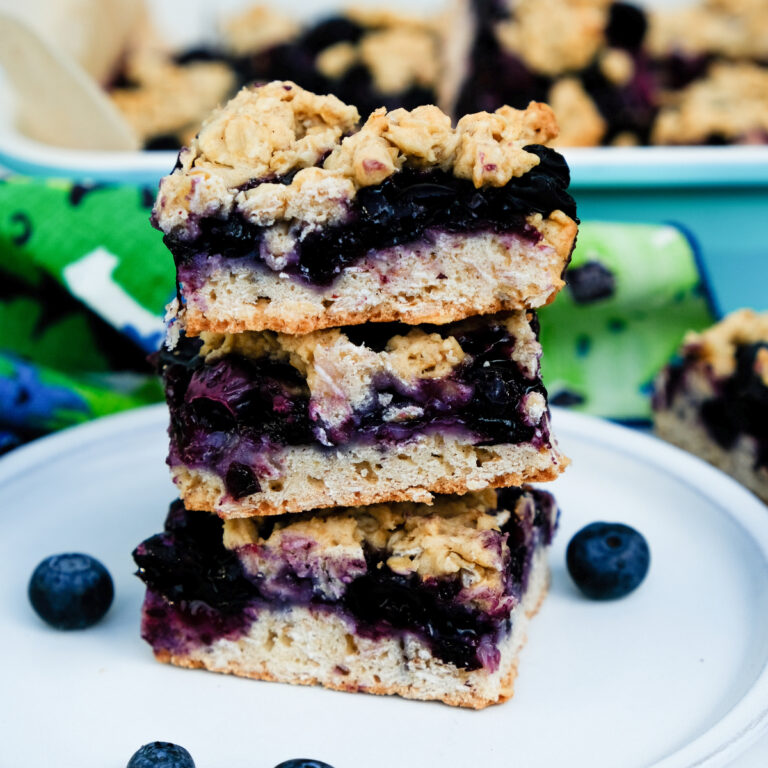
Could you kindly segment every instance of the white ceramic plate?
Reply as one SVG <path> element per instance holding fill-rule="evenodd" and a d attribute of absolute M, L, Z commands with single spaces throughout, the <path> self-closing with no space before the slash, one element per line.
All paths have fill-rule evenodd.
<path fill-rule="evenodd" d="M 131 549 L 143 538 L 161 529 L 166 506 L 174 495 L 164 467 L 166 413 L 161 406 L 95 422 L 19 450 L 0 461 L 0 664 L 3 670 L 0 703 L 0 763 L 33 768 L 120 768 L 140 744 L 157 739 L 176 741 L 191 750 L 199 768 L 270 768 L 288 757 L 317 757 L 339 768 L 512 766 L 605 768 L 724 766 L 757 738 L 766 724 L 768 709 L 768 509 L 733 481 L 688 455 L 648 437 L 586 417 L 558 410 L 554 421 L 573 466 L 553 486 L 563 510 L 561 530 L 552 555 L 553 577 L 550 595 L 531 627 L 513 700 L 478 713 L 401 700 L 255 682 L 159 665 L 137 634 L 142 585 L 132 574 Z M 651 543 L 652 563 L 648 579 L 635 594 L 612 604 L 582 600 L 563 569 L 563 548 L 576 529 L 596 519 L 620 520 L 639 527 Z M 115 580 L 116 600 L 106 620 L 88 631 L 64 633 L 46 628 L 27 605 L 26 581 L 38 561 L 49 554 L 71 550 L 88 552 L 104 560 Z"/>

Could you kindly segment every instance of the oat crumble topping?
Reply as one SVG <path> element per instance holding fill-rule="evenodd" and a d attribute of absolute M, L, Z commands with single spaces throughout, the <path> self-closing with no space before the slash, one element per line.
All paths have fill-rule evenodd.
<path fill-rule="evenodd" d="M 254 54 L 277 45 L 290 41 L 300 32 L 300 26 L 296 19 L 287 14 L 283 14 L 264 6 L 255 6 L 239 14 L 227 19 L 222 26 L 222 31 L 226 45 L 230 51 L 236 55 Z"/>
<path fill-rule="evenodd" d="M 414 109 L 376 110 L 358 131 L 358 111 L 333 96 L 317 96 L 289 82 L 276 81 L 265 85 L 245 88 L 205 122 L 197 138 L 180 155 L 180 167 L 162 180 L 155 212 L 158 223 L 165 233 L 190 226 L 190 214 L 224 216 L 235 206 L 250 220 L 263 226 L 284 218 L 312 224 L 341 220 L 356 188 L 377 184 L 407 164 L 420 167 L 439 167 L 461 178 L 471 179 L 475 186 L 502 186 L 540 163 L 538 156 L 523 149 L 528 143 L 547 144 L 558 135 L 554 112 L 545 104 L 531 103 L 525 111 L 504 106 L 495 112 L 465 115 L 453 129 L 448 116 L 435 106 L 422 106 Z M 298 170 L 290 185 L 270 183 L 270 179 Z M 256 179 L 264 183 L 245 189 L 240 188 Z M 188 236 L 195 235 L 193 224 Z"/>
<path fill-rule="evenodd" d="M 559 79 L 549 90 L 549 101 L 556 116 L 557 121 L 563 128 L 555 141 L 555 146 L 594 146 L 599 144 L 607 128 L 607 124 L 596 105 L 577 78 L 567 78 Z"/>
<path fill-rule="evenodd" d="M 279 521 L 265 539 L 260 536 L 260 524 L 257 518 L 224 521 L 224 545 L 230 549 L 261 547 L 277 552 L 289 550 L 291 539 L 312 542 L 308 550 L 315 556 L 330 560 L 339 556 L 364 565 L 363 545 L 368 545 L 389 555 L 385 563 L 395 572 L 404 574 L 415 573 L 422 578 L 436 578 L 460 574 L 464 586 L 479 590 L 483 588 L 502 589 L 504 562 L 500 546 L 489 546 L 488 531 L 500 533 L 501 528 L 517 510 L 498 510 L 496 493 L 490 489 L 457 497 L 437 497 L 433 506 L 407 502 L 336 510 Z"/>
<path fill-rule="evenodd" d="M 520 0 L 514 4 L 512 18 L 499 23 L 496 28 L 497 37 L 503 48 L 520 57 L 531 70 L 546 75 L 553 76 L 585 68 L 593 59 L 604 42 L 604 32 L 610 0 Z"/>
<path fill-rule="evenodd" d="M 749 142 L 752 134 L 755 143 L 763 143 L 768 132 L 768 70 L 753 64 L 732 64 L 721 63 L 711 66 L 706 77 L 693 83 L 667 100 L 670 104 L 660 111 L 653 128 L 652 139 L 653 143 L 674 144 L 702 143 L 714 135 Z"/>
<path fill-rule="evenodd" d="M 220 62 L 194 62 L 178 66 L 160 51 L 140 50 L 129 54 L 125 66 L 125 75 L 136 87 L 112 89 L 108 94 L 141 142 L 145 143 L 157 136 L 174 135 L 185 141 L 191 140 L 208 114 L 229 96 L 235 85 L 235 78 L 228 66 Z"/>
<path fill-rule="evenodd" d="M 675 51 L 692 55 L 712 53 L 736 59 L 747 57 L 762 60 L 768 59 L 768 5 L 762 0 L 705 0 L 690 7 L 661 11 L 649 15 L 648 48 L 654 56 L 663 56 Z"/>
<path fill-rule="evenodd" d="M 685 357 L 698 360 L 710 366 L 714 374 L 719 378 L 727 378 L 736 371 L 736 350 L 740 346 L 763 342 L 768 343 L 768 313 L 757 313 L 746 308 L 732 313 L 710 328 L 700 333 L 690 332 L 686 336 L 680 353 Z M 758 372 L 768 387 L 768 355 L 762 349 L 755 363 L 759 368 Z"/>

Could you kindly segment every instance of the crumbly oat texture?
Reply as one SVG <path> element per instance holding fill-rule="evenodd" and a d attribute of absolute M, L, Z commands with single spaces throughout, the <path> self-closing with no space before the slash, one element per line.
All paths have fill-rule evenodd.
<path fill-rule="evenodd" d="M 241 518 L 224 521 L 223 544 L 235 552 L 247 573 L 268 579 L 281 576 L 287 555 L 298 571 L 312 578 L 321 594 L 329 600 L 339 600 L 352 576 L 367 573 L 366 548 L 384 554 L 386 565 L 394 572 L 405 576 L 415 574 L 422 581 L 445 577 L 460 576 L 461 588 L 458 597 L 463 605 L 472 605 L 484 611 L 497 610 L 509 601 L 502 529 L 512 517 L 533 522 L 536 514 L 535 503 L 530 495 L 522 495 L 511 508 L 499 508 L 497 491 L 487 489 L 462 496 L 439 496 L 432 506 L 407 502 L 309 512 L 276 519 Z"/>
<path fill-rule="evenodd" d="M 436 494 L 461 494 L 487 487 L 505 487 L 554 480 L 570 462 L 555 446 L 538 448 L 529 443 L 474 446 L 465 440 L 448 435 L 421 435 L 409 441 L 390 448 L 361 445 L 328 450 L 313 446 L 285 447 L 274 460 L 274 476 L 264 483 L 260 492 L 235 500 L 227 494 L 223 479 L 210 471 L 193 469 L 180 465 L 170 466 L 174 481 L 187 508 L 214 512 L 224 519 L 272 515 L 339 506 L 354 506 L 401 501 L 432 503 Z"/>
<path fill-rule="evenodd" d="M 501 186 L 539 165 L 538 156 L 523 149 L 528 144 L 547 144 L 558 134 L 554 114 L 547 105 L 532 102 L 525 111 L 502 107 L 494 113 L 466 114 L 453 129 L 450 118 L 435 106 L 422 106 L 409 111 L 377 109 L 359 129 L 357 110 L 332 96 L 318 96 L 288 82 L 276 82 L 244 88 L 230 102 L 207 118 L 198 136 L 179 155 L 179 167 L 162 180 L 154 216 L 161 231 L 194 237 L 196 229 L 189 215 L 224 217 L 235 208 L 247 216 L 254 212 L 261 227 L 285 219 L 313 223 L 317 216 L 311 193 L 302 192 L 311 205 L 302 205 L 293 199 L 307 183 L 305 168 L 312 171 L 310 188 L 322 187 L 326 180 L 343 186 L 350 197 L 358 187 L 378 184 L 408 163 L 420 167 L 438 167 L 473 181 L 476 186 Z M 263 183 L 257 206 L 250 202 L 240 187 L 255 180 L 263 182 L 299 170 L 290 184 Z"/>
<path fill-rule="evenodd" d="M 710 368 L 717 378 L 724 378 L 731 376 L 736 371 L 736 351 L 739 346 L 763 342 L 768 343 L 768 313 L 758 313 L 749 309 L 742 309 L 729 314 L 726 318 L 701 333 L 691 332 L 686 335 L 680 353 L 685 359 L 695 360 Z M 768 371 L 764 374 L 768 380 Z"/>
<path fill-rule="evenodd" d="M 363 65 L 371 75 L 373 86 L 381 95 L 394 95 L 404 92 L 413 87 L 434 88 L 438 76 L 439 66 L 438 38 L 434 30 L 425 23 L 403 22 L 397 16 L 391 19 L 372 17 L 365 26 L 369 27 L 356 43 L 345 41 L 330 46 L 319 53 L 316 60 L 316 65 L 321 74 L 331 79 L 343 77 L 352 66 Z"/>
<path fill-rule="evenodd" d="M 221 62 L 193 62 L 183 65 L 176 64 L 164 53 L 151 50 L 138 50 L 128 55 L 125 65 L 125 76 L 135 83 L 135 87 L 113 89 L 108 93 L 142 143 L 159 136 L 174 136 L 184 143 L 191 141 L 203 121 L 211 111 L 228 98 L 235 86 L 235 78 L 229 67 Z"/>
<path fill-rule="evenodd" d="M 344 270 L 329 288 L 307 286 L 265 269 L 257 272 L 234 261 L 211 266 L 195 290 L 182 286 L 186 303 L 175 311 L 190 336 L 205 331 L 234 332 L 269 329 L 298 335 L 320 329 L 367 322 L 446 323 L 477 315 L 544 306 L 552 302 L 564 284 L 562 275 L 570 257 L 578 225 L 564 213 L 556 210 L 546 220 L 539 214 L 529 217 L 528 224 L 542 234 L 536 243 L 523 237 L 485 232 L 457 235 L 442 232 L 430 242 L 399 246 L 379 252 Z"/>
<path fill-rule="evenodd" d="M 505 328 L 514 340 L 515 345 L 510 358 L 528 378 L 538 378 L 541 347 L 524 311 L 490 321 L 486 318 L 470 319 L 441 333 L 426 333 L 420 327 L 392 337 L 381 352 L 351 341 L 342 329 L 328 329 L 303 335 L 274 334 L 270 332 L 245 332 L 237 334 L 203 333 L 200 354 L 209 364 L 230 353 L 255 359 L 266 357 L 288 363 L 296 368 L 308 386 L 312 413 L 330 429 L 340 427 L 358 411 L 375 405 L 375 381 L 388 380 L 403 391 L 410 391 L 426 380 L 447 378 L 467 358 L 454 334 L 493 324 Z M 539 404 L 530 401 L 528 417 L 533 425 L 541 419 Z M 391 421 L 401 421 L 397 413 L 391 413 Z"/>
<path fill-rule="evenodd" d="M 351 131 L 357 124 L 359 117 L 357 110 L 344 104 L 334 96 L 318 96 L 288 83 L 274 82 L 260 87 L 244 88 L 223 108 L 216 110 L 204 123 L 198 135 L 179 155 L 179 167 L 161 181 L 155 212 L 159 227 L 167 233 L 185 226 L 191 216 L 226 216 L 233 207 L 240 186 L 253 179 L 267 179 L 314 166 L 337 145 L 343 135 Z M 274 202 L 260 201 L 262 207 L 285 207 L 288 203 L 281 198 Z M 294 179 L 294 184 L 300 188 L 301 180 Z M 237 200 L 241 204 L 247 199 L 243 196 Z"/>
<path fill-rule="evenodd" d="M 226 19 L 221 26 L 225 45 L 229 51 L 238 56 L 252 55 L 291 40 L 300 32 L 300 25 L 293 16 L 281 13 L 271 8 L 259 4 Z"/>
<path fill-rule="evenodd" d="M 711 137 L 721 137 L 731 142 L 750 143 L 764 143 L 768 132 L 768 69 L 749 63 L 719 64 L 712 65 L 706 77 L 693 83 L 670 99 L 670 104 L 662 109 L 656 119 L 652 129 L 651 140 L 657 144 L 699 144 L 707 142 Z"/>
<path fill-rule="evenodd" d="M 479 709 L 508 700 L 512 696 L 520 651 L 526 640 L 528 619 L 536 613 L 546 594 L 549 579 L 545 549 L 534 553 L 527 589 L 520 604 L 511 612 L 512 632 L 499 644 L 500 662 L 497 671 L 460 669 L 435 657 L 424 642 L 407 633 L 404 638 L 382 637 L 374 640 L 356 634 L 353 627 L 337 614 L 315 611 L 298 606 L 283 610 L 261 610 L 245 636 L 237 640 L 222 639 L 185 653 L 156 652 L 157 660 L 189 668 L 199 668 L 261 680 L 306 685 L 320 685 L 334 690 L 398 696 L 420 700 L 437 700 L 450 705 Z"/>
<path fill-rule="evenodd" d="M 676 52 L 693 56 L 705 54 L 714 54 L 737 60 L 747 58 L 765 61 L 768 57 L 768 5 L 762 0 L 704 0 L 686 7 L 659 10 L 649 15 L 648 50 L 652 55 L 662 57 Z"/>
<path fill-rule="evenodd" d="M 496 30 L 497 37 L 503 48 L 520 57 L 530 70 L 544 75 L 555 76 L 583 69 L 594 59 L 600 47 L 604 45 L 604 32 L 607 21 L 610 0 L 517 0 L 513 5 L 511 18 L 498 24 Z"/>
<path fill-rule="evenodd" d="M 556 147 L 575 146 L 591 147 L 599 145 L 606 132 L 607 125 L 595 103 L 577 78 L 567 77 L 555 82 L 549 92 L 549 101 L 559 124 L 563 128 L 554 143 Z"/>

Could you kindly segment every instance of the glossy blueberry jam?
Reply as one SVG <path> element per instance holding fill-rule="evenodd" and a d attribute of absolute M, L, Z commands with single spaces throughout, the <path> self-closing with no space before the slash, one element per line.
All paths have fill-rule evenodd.
<path fill-rule="evenodd" d="M 267 466 L 269 454 L 279 446 L 305 444 L 312 441 L 311 425 L 308 417 L 309 390 L 296 369 L 287 364 L 232 355 L 207 366 L 197 354 L 201 342 L 196 339 L 183 338 L 173 353 L 163 352 L 158 356 L 158 365 L 163 377 L 167 402 L 171 413 L 169 432 L 171 440 L 170 464 L 183 463 L 193 467 L 209 469 L 224 477 L 228 492 L 237 499 L 262 490 L 256 474 L 269 474 Z"/>
<path fill-rule="evenodd" d="M 465 669 L 496 668 L 499 660 L 496 644 L 510 629 L 510 613 L 525 591 L 534 550 L 550 543 L 556 526 L 556 512 L 551 494 L 531 489 L 527 493 L 535 513 L 511 516 L 500 537 L 508 552 L 505 587 L 512 600 L 504 603 L 505 609 L 487 613 L 457 600 L 462 585 L 457 577 L 424 579 L 396 574 L 385 564 L 386 554 L 370 549 L 366 552 L 366 572 L 349 580 L 343 594 L 336 601 L 322 597 L 322 590 L 305 589 L 309 577 L 291 572 L 288 564 L 279 577 L 285 584 L 295 583 L 293 592 L 281 588 L 279 600 L 269 589 L 262 574 L 248 576 L 235 553 L 223 547 L 221 520 L 207 512 L 186 511 L 179 500 L 172 505 L 163 532 L 141 543 L 134 552 L 139 576 L 148 587 L 141 633 L 156 651 L 185 652 L 220 638 L 236 639 L 246 633 L 261 609 L 293 605 L 302 605 L 341 613 L 354 622 L 357 634 L 374 638 L 396 635 L 405 631 L 418 635 L 439 659 Z M 503 505 L 514 505 L 523 492 L 520 488 L 501 492 Z"/>
<path fill-rule="evenodd" d="M 262 478 L 271 476 L 271 457 L 283 446 L 311 444 L 324 449 L 355 443 L 391 445 L 437 431 L 465 434 L 475 445 L 531 442 L 538 446 L 547 444 L 549 435 L 547 419 L 532 424 L 520 405 L 527 394 L 536 392 L 546 397 L 546 391 L 538 375 L 529 379 L 512 359 L 515 341 L 503 323 L 478 326 L 421 326 L 427 331 L 454 335 L 467 358 L 445 378 L 423 379 L 411 388 L 395 377 L 381 376 L 373 382 L 371 405 L 354 412 L 344 423 L 326 424 L 312 407 L 306 382 L 296 369 L 286 363 L 228 355 L 208 364 L 197 356 L 199 341 L 183 338 L 173 353 L 163 353 L 159 361 L 171 415 L 169 462 L 212 471 L 224 478 L 228 493 L 236 499 L 261 491 Z M 352 343 L 383 349 L 388 339 L 409 329 L 397 324 L 370 325 L 345 329 Z M 393 409 L 416 407 L 418 412 L 406 421 L 387 420 Z"/>
<path fill-rule="evenodd" d="M 318 229 L 301 237 L 282 271 L 309 284 L 328 286 L 343 269 L 361 260 L 370 252 L 397 246 L 426 242 L 440 232 L 459 233 L 486 231 L 516 234 L 537 242 L 540 234 L 525 222 L 532 212 L 546 216 L 558 209 L 575 218 L 575 204 L 566 190 L 569 183 L 569 170 L 563 158 L 553 150 L 537 145 L 525 147 L 541 158 L 540 164 L 522 177 L 514 178 L 505 186 L 476 189 L 473 183 L 438 169 L 422 170 L 406 168 L 392 175 L 381 184 L 360 189 L 350 203 L 348 217 L 343 223 Z M 186 233 L 165 235 L 164 241 L 173 255 L 181 280 L 194 284 L 195 273 L 203 269 L 210 258 L 225 258 L 248 264 L 265 265 L 261 249 L 264 229 L 248 222 L 237 212 L 225 219 L 204 218 L 195 223 L 199 234 L 191 240 Z"/>

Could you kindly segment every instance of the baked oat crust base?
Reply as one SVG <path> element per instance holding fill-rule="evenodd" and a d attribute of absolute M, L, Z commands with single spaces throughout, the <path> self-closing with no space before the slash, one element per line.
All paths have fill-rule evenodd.
<path fill-rule="evenodd" d="M 530 216 L 529 223 L 541 232 L 542 239 L 536 244 L 515 236 L 490 233 L 439 236 L 435 244 L 399 246 L 371 256 L 347 269 L 328 287 L 306 286 L 291 278 L 231 265 L 214 270 L 201 288 L 191 292 L 181 285 L 185 303 L 178 315 L 188 335 L 197 335 L 204 331 L 238 333 L 247 330 L 270 330 L 292 334 L 306 334 L 320 329 L 373 322 L 391 322 L 444 324 L 477 315 L 540 307 L 551 303 L 564 285 L 563 275 L 575 243 L 577 225 L 570 217 L 557 210 L 546 219 Z"/>
<path fill-rule="evenodd" d="M 768 505 L 768 467 L 755 467 L 757 449 L 754 439 L 743 434 L 729 451 L 724 449 L 711 438 L 700 420 L 698 408 L 693 407 L 687 408 L 681 405 L 679 396 L 674 402 L 674 410 L 655 412 L 654 417 L 654 431 L 661 438 L 699 457 L 728 474 L 750 490 Z"/>
<path fill-rule="evenodd" d="M 214 512 L 224 519 L 301 512 L 308 510 L 338 506 L 357 506 L 388 502 L 407 501 L 431 504 L 435 494 L 462 494 L 487 487 L 498 488 L 554 480 L 570 462 L 556 447 L 538 449 L 530 444 L 505 444 L 478 447 L 443 435 L 430 435 L 382 452 L 374 446 L 359 446 L 333 451 L 310 447 L 287 447 L 280 458 L 281 469 L 258 493 L 236 500 L 227 494 L 221 477 L 209 471 L 192 469 L 182 465 L 172 466 L 173 479 L 187 508 Z"/>

